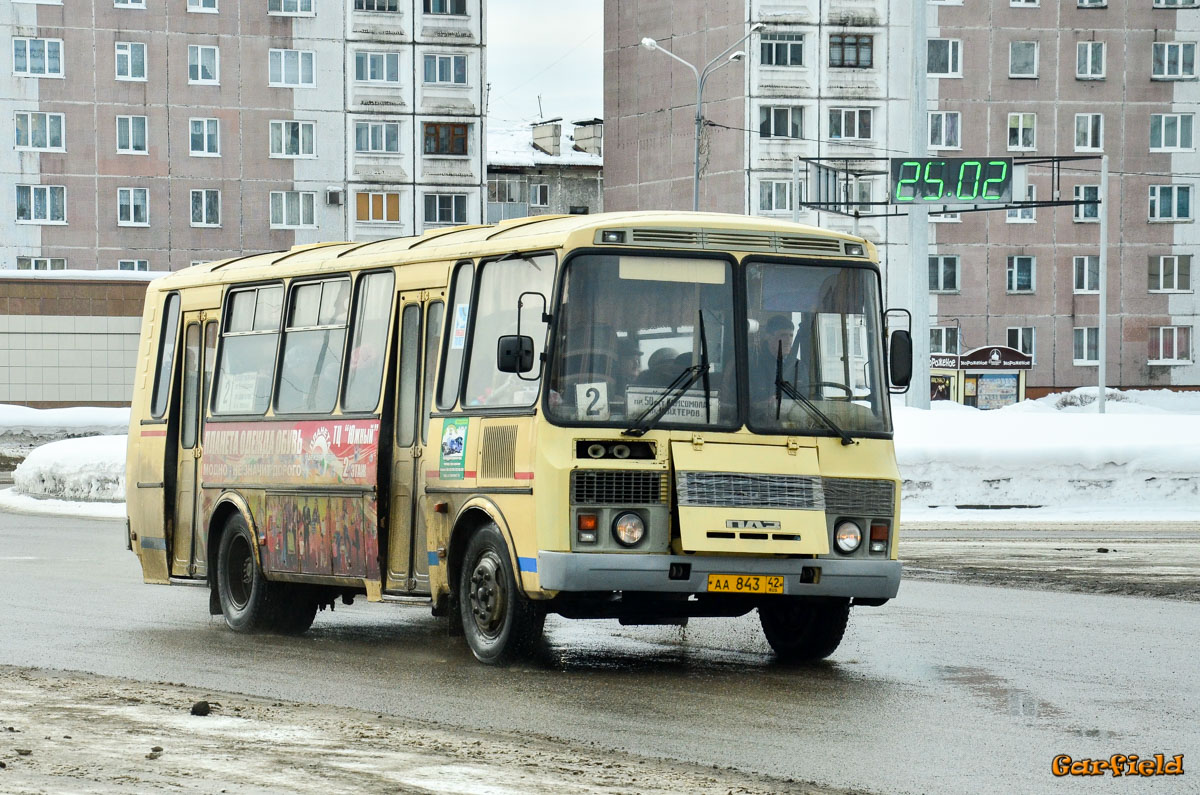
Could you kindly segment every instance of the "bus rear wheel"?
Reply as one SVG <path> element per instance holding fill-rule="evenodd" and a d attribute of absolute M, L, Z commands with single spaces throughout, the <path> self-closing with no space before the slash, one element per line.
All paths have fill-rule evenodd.
<path fill-rule="evenodd" d="M 469 540 L 459 577 L 458 599 L 464 635 L 475 657 L 485 664 L 503 665 L 532 651 L 543 632 L 545 613 L 519 591 L 506 544 L 498 527 L 493 523 L 480 528 Z"/>
<path fill-rule="evenodd" d="M 219 603 L 228 628 L 238 632 L 277 632 L 283 634 L 301 634 L 311 626 L 317 609 L 316 600 L 308 596 L 302 589 L 268 581 L 258 563 L 254 552 L 255 540 L 243 516 L 235 515 L 227 523 L 218 548 L 216 579 Z"/>
<path fill-rule="evenodd" d="M 790 663 L 818 661 L 829 656 L 839 647 L 849 619 L 850 599 L 795 598 L 759 606 L 759 618 L 767 641 L 781 661 Z"/>

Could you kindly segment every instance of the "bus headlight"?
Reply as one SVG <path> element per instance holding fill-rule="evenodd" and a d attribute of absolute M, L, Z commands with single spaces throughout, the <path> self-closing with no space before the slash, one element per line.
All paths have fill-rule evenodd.
<path fill-rule="evenodd" d="M 855 522 L 846 520 L 838 523 L 835 529 L 835 543 L 839 551 L 846 554 L 852 553 L 860 546 L 862 539 L 862 533 L 861 529 Z"/>
<path fill-rule="evenodd" d="M 645 533 L 645 525 L 642 519 L 637 513 L 626 512 L 618 515 L 614 521 L 612 530 L 614 538 L 622 545 L 628 547 L 634 546 L 643 540 Z"/>

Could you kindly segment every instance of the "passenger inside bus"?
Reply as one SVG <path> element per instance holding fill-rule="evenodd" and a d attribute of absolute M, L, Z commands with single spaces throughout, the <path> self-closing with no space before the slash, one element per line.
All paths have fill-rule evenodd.
<path fill-rule="evenodd" d="M 796 342 L 795 326 L 789 316 L 782 314 L 774 314 L 759 323 L 757 331 L 751 334 L 749 366 L 751 407 L 756 413 L 774 412 L 776 408 L 775 395 L 777 369 L 781 367 L 781 377 L 790 381 L 799 389 L 805 388 L 793 379 L 800 378 Z"/>

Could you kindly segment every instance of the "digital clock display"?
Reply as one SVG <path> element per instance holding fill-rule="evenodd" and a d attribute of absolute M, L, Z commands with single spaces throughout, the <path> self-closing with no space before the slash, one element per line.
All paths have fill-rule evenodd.
<path fill-rule="evenodd" d="M 890 158 L 890 184 L 889 203 L 894 204 L 910 204 L 921 202 L 946 204 L 1010 203 L 1012 198 L 1012 158 Z"/>

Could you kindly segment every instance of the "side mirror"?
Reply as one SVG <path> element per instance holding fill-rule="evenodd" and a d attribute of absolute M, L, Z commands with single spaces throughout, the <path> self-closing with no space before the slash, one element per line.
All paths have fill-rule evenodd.
<path fill-rule="evenodd" d="M 889 340 L 889 374 L 892 384 L 897 387 L 907 388 L 911 382 L 913 366 L 913 345 L 911 335 L 907 330 L 896 330 L 891 333 Z"/>
<path fill-rule="evenodd" d="M 525 373 L 533 370 L 534 358 L 534 346 L 532 337 L 521 335 L 505 335 L 498 338 L 497 353 L 497 367 L 500 372 L 513 373 Z"/>

